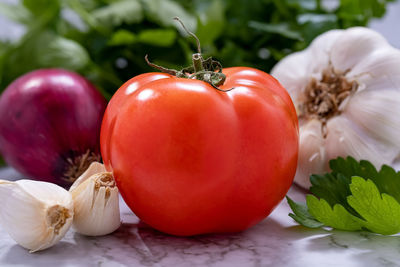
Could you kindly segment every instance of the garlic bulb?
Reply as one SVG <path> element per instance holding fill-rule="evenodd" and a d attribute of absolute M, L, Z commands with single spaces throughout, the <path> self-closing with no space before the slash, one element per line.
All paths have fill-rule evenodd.
<path fill-rule="evenodd" d="M 2 203 L 0 210 L 0 223 L 2 227 L 17 243 L 33 252 L 45 249 L 52 246 L 60 240 L 71 226 L 74 214 L 72 198 L 69 192 L 62 188 L 56 185 L 51 183 L 28 180 L 21 180 L 14 182 L 0 180 L 0 203 Z"/>
<path fill-rule="evenodd" d="M 120 219 L 119 202 L 118 191 L 112 173 L 106 171 L 106 170 L 102 164 L 95 162 L 90 165 L 87 171 L 80 176 L 71 187 L 70 191 L 73 197 L 75 214 L 73 224 L 74 229 L 79 233 L 91 236 L 97 236 L 109 234 L 119 228 L 121 222 Z"/>
<path fill-rule="evenodd" d="M 365 159 L 369 161 L 378 168 L 383 164 L 391 165 L 399 158 L 400 141 L 400 50 L 391 47 L 385 39 L 375 31 L 361 27 L 356 27 L 345 30 L 333 30 L 325 33 L 316 38 L 307 49 L 288 56 L 279 62 L 272 70 L 272 75 L 276 77 L 288 91 L 295 105 L 299 120 L 300 130 L 300 143 L 298 168 L 295 179 L 296 183 L 304 187 L 310 187 L 309 178 L 310 174 L 327 172 L 329 160 L 341 156 L 351 156 L 358 160 Z"/>

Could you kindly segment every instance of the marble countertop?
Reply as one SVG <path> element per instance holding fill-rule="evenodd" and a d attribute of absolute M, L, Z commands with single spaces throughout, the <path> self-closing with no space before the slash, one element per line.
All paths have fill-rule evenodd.
<path fill-rule="evenodd" d="M 123 222 L 122 226 L 114 233 L 103 237 L 85 237 L 70 230 L 58 244 L 47 250 L 31 254 L 13 241 L 4 231 L 0 228 L 0 266 L 157 266 L 305 266 L 309 267 L 314 266 L 400 266 L 400 236 L 383 236 L 365 232 L 354 233 L 339 231 L 330 231 L 322 229 L 308 229 L 298 225 L 288 216 L 289 208 L 285 200 L 277 207 L 269 217 L 255 226 L 241 233 L 225 235 L 207 235 L 188 238 L 169 236 L 152 229 L 140 221 L 129 209 L 121 199 L 121 218 Z M 294 186 L 287 194 L 296 200 L 303 200 L 305 192 Z M 2 169 L 0 173 L 1 178 L 14 179 L 18 176 L 12 169 Z"/>

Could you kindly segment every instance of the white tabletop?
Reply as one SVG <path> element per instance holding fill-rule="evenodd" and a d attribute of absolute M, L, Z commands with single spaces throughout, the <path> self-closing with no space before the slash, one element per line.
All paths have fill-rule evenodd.
<path fill-rule="evenodd" d="M 281 203 L 269 217 L 257 225 L 244 232 L 232 235 L 210 235 L 188 238 L 175 237 L 162 234 L 139 222 L 139 220 L 121 200 L 121 215 L 123 223 L 119 230 L 108 236 L 93 238 L 82 236 L 70 230 L 61 242 L 50 249 L 32 254 L 19 246 L 0 228 L 0 266 L 167 266 L 285 266 L 317 267 L 334 266 L 358 266 L 362 267 L 387 266 L 400 266 L 400 236 L 383 236 L 365 232 L 357 232 L 329 231 L 321 229 L 308 229 L 298 225 L 288 216 L 289 208 L 285 200 Z M 400 48 L 400 42 L 397 25 L 400 19 L 400 2 L 388 4 L 388 13 L 384 19 L 373 21 L 370 26 L 383 34 L 395 47 Z M 14 39 L 23 34 L 24 29 L 0 16 L 0 37 Z M 304 200 L 304 192 L 293 186 L 288 195 L 297 200 Z M 12 179 L 18 176 L 12 169 L 2 169 L 0 173 L 0 178 Z M 15 2 L 11 0 L 0 0 L 0 2 Z"/>
<path fill-rule="evenodd" d="M 121 198 L 121 217 L 124 224 L 115 232 L 107 236 L 99 237 L 86 237 L 76 233 L 71 229 L 60 243 L 47 250 L 31 254 L 13 241 L 4 231 L 0 228 L 0 266 L 158 266 L 308 266 L 369 266 L 400 266 L 400 236 L 385 236 L 364 232 L 355 232 L 332 231 L 321 229 L 308 229 L 298 225 L 288 216 L 289 208 L 285 200 L 279 205 L 269 217 L 255 226 L 241 233 L 225 235 L 208 235 L 186 238 L 169 236 L 152 229 L 140 221 L 129 209 Z M 299 201 L 304 199 L 305 192 L 294 186 L 289 192 L 289 196 Z M 2 169 L 0 173 L 0 177 L 12 179 L 18 176 L 12 169 Z"/>

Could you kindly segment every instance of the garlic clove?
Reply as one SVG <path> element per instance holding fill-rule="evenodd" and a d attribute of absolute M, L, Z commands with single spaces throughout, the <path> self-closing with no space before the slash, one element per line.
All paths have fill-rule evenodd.
<path fill-rule="evenodd" d="M 272 76 L 279 77 L 280 81 L 284 87 L 288 90 L 292 97 L 292 98 L 296 98 L 296 95 L 293 96 L 292 94 L 298 92 L 308 83 L 309 79 L 309 72 L 306 66 L 308 66 L 310 59 L 307 53 L 293 53 L 291 56 L 284 59 L 277 64 L 272 71 Z M 282 65 L 285 68 L 281 68 Z"/>
<path fill-rule="evenodd" d="M 377 49 L 385 49 L 390 46 L 383 36 L 376 32 L 367 28 L 359 27 L 356 27 L 345 30 L 340 36 L 332 47 L 331 54 L 331 61 L 336 70 L 346 71 L 351 69 L 367 57 Z"/>
<path fill-rule="evenodd" d="M 368 72 L 363 75 L 358 76 L 354 78 L 358 84 L 358 88 L 357 90 L 359 93 L 364 92 L 384 90 L 398 90 L 399 87 L 400 89 L 400 74 L 396 75 L 391 75 L 389 79 L 388 76 L 384 75 L 377 76 L 369 74 Z"/>
<path fill-rule="evenodd" d="M 0 201 L 2 204 L 0 211 L 0 224 L 11 237 L 21 246 L 28 249 L 32 252 L 42 250 L 51 247 L 63 237 L 71 226 L 73 218 L 73 205 L 72 198 L 69 192 L 59 186 L 51 183 L 28 180 L 21 180 L 14 182 L 0 180 Z"/>
<path fill-rule="evenodd" d="M 85 235 L 94 236 L 106 235 L 118 229 L 121 224 L 119 206 L 119 194 L 112 173 L 103 171 L 106 170 L 98 167 L 97 165 L 97 169 L 103 172 L 96 173 L 88 177 L 87 175 L 81 179 L 80 178 L 76 181 L 79 185 L 71 187 L 70 191 L 74 201 L 75 213 L 73 225 L 77 232 Z"/>
<path fill-rule="evenodd" d="M 93 175 L 97 173 L 106 172 L 106 169 L 104 165 L 98 162 L 92 162 L 86 171 L 80 176 L 78 178 L 71 186 L 69 190 L 70 191 L 74 190 L 74 189 Z"/>
<path fill-rule="evenodd" d="M 328 123 L 327 128 L 328 134 L 326 140 L 326 153 L 328 159 L 332 159 L 339 156 L 344 157 L 350 155 L 357 160 L 367 160 L 376 166 L 380 166 L 386 162 L 392 162 L 398 153 L 398 148 L 393 146 L 389 146 L 371 137 L 369 133 L 365 131 L 346 117 L 344 115 L 332 118 Z"/>
<path fill-rule="evenodd" d="M 327 168 L 325 158 L 325 154 L 324 145 L 325 141 L 322 135 L 321 129 L 322 125 L 319 120 L 314 119 L 306 123 L 302 126 L 300 128 L 299 155 L 298 165 L 296 173 L 295 178 L 296 183 L 304 187 L 308 188 L 311 184 L 309 178 L 311 174 L 322 173 Z"/>
<path fill-rule="evenodd" d="M 296 104 L 301 102 L 304 89 L 310 81 L 311 78 L 321 79 L 320 74 L 322 68 L 329 63 L 330 59 L 329 51 L 338 37 L 342 34 L 343 30 L 333 30 L 316 38 L 311 45 L 311 46 L 304 51 L 294 53 L 289 56 L 284 58 L 275 65 L 270 74 L 279 80 L 279 81 L 289 93 L 295 105 L 297 113 L 301 107 Z"/>
<path fill-rule="evenodd" d="M 305 49 L 310 52 L 304 54 L 309 54 L 310 62 L 310 66 L 308 67 L 309 71 L 314 76 L 318 76 L 314 78 L 320 78 L 321 69 L 328 65 L 330 61 L 330 52 L 333 46 L 336 42 L 339 37 L 343 34 L 343 30 L 332 30 L 322 35 L 321 35 L 314 39 L 309 48 Z"/>
<path fill-rule="evenodd" d="M 389 146 L 384 149 L 386 152 L 392 150 L 388 158 L 393 158 L 389 162 L 396 156 L 396 151 L 400 151 L 400 145 L 398 140 L 400 131 L 400 119 L 399 121 L 400 107 L 399 103 L 400 95 L 400 91 L 396 90 L 384 89 L 387 88 L 393 88 L 384 81 L 383 81 L 377 85 L 384 90 L 375 91 L 371 90 L 372 85 L 368 85 L 370 90 L 357 94 L 352 97 L 344 111 L 344 114 L 354 123 L 358 125 L 374 139 L 376 140 L 371 143 L 385 143 Z"/>
<path fill-rule="evenodd" d="M 389 47 L 384 47 L 386 48 L 373 50 L 368 54 L 361 60 L 355 64 L 353 68 L 345 75 L 348 80 L 355 80 L 362 83 L 362 80 L 359 80 L 359 77 L 363 77 L 367 78 L 367 81 L 378 79 L 381 77 L 385 77 L 387 80 L 389 76 L 396 75 L 400 75 L 400 70 L 399 66 L 400 58 L 400 51 L 396 49 Z"/>

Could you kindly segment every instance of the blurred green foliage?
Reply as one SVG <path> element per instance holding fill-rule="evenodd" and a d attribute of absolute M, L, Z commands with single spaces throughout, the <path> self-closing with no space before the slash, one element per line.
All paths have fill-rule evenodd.
<path fill-rule="evenodd" d="M 194 40 L 188 36 L 172 18 L 176 16 L 180 17 L 189 29 L 196 33 L 201 41 L 205 56 L 211 55 L 221 61 L 224 66 L 252 66 L 268 72 L 276 62 L 289 53 L 303 49 L 318 35 L 330 29 L 357 26 L 365 26 L 372 18 L 383 17 L 387 3 L 393 0 L 220 0 L 70 0 L 23 0 L 17 5 L 0 3 L 0 13 L 17 22 L 26 26 L 26 34 L 19 40 L 11 42 L 0 42 L 0 91 L 20 75 L 37 68 L 60 67 L 79 72 L 91 80 L 108 99 L 122 83 L 135 75 L 153 70 L 144 62 L 144 55 L 149 54 L 149 59 L 158 64 L 171 68 L 184 67 L 190 63 L 192 53 L 196 48 Z"/>

